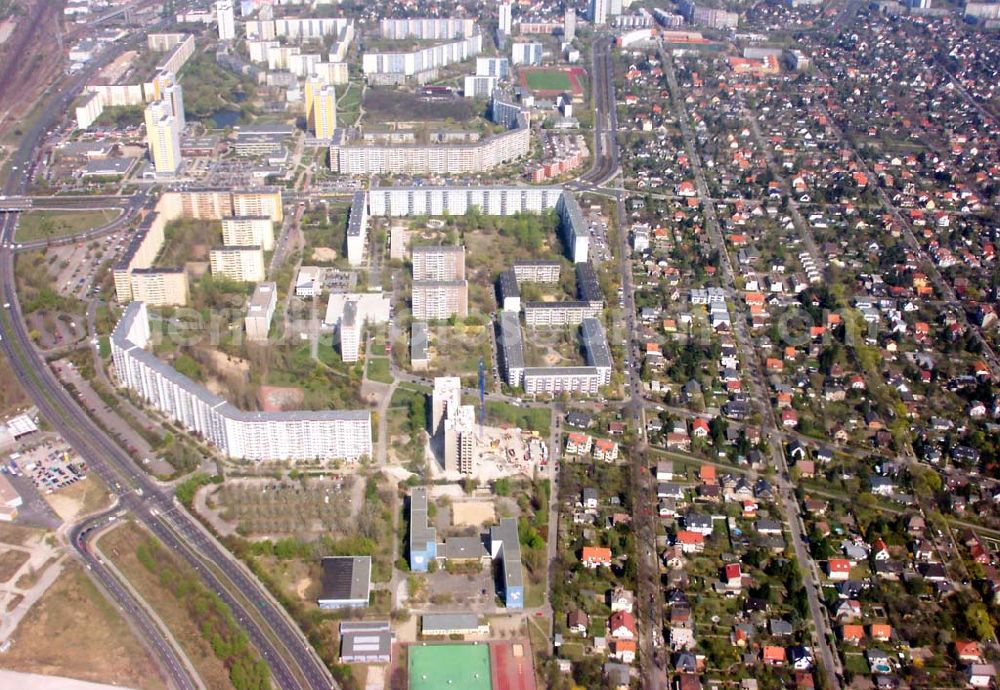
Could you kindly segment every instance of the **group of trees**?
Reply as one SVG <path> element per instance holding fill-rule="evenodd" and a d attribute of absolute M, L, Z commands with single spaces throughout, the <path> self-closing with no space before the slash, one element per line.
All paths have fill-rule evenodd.
<path fill-rule="evenodd" d="M 253 113 L 251 102 L 255 93 L 255 87 L 251 81 L 242 79 L 221 67 L 209 54 L 195 53 L 183 67 L 180 74 L 184 89 L 184 104 L 187 117 L 193 120 L 205 120 L 221 109 L 239 109 L 244 117 Z M 240 98 L 228 99 L 234 94 L 241 94 Z"/>
<path fill-rule="evenodd" d="M 181 569 L 154 539 L 149 539 L 137 547 L 136 554 L 138 560 L 146 569 L 158 576 L 161 583 L 181 603 L 188 614 L 210 644 L 215 655 L 228 669 L 230 681 L 235 690 L 270 690 L 271 686 L 269 669 L 266 663 L 251 646 L 247 637 L 238 624 L 228 606 L 213 592 L 207 589 L 195 573 Z"/>

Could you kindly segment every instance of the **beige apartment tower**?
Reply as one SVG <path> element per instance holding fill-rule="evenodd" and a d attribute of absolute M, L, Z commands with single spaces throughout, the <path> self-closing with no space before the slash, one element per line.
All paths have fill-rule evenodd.
<path fill-rule="evenodd" d="M 250 301 L 245 319 L 245 327 L 248 340 L 259 342 L 267 339 L 276 305 L 277 299 L 277 290 L 275 282 L 266 282 L 257 285 Z"/>
<path fill-rule="evenodd" d="M 242 282 L 259 282 L 265 279 L 265 270 L 263 252 L 260 246 L 226 246 L 210 249 L 210 263 L 212 275 L 220 275 L 232 280 Z"/>
<path fill-rule="evenodd" d="M 328 85 L 322 87 L 314 96 L 312 105 L 314 126 L 313 130 L 317 139 L 326 140 L 332 139 L 337 125 L 337 113 L 336 92 L 334 87 Z"/>
<path fill-rule="evenodd" d="M 466 276 L 465 265 L 465 246 L 422 245 L 413 247 L 411 251 L 412 267 L 412 277 L 414 281 L 449 281 L 464 280 Z"/>
<path fill-rule="evenodd" d="M 145 110 L 145 121 L 147 133 L 147 143 L 155 171 L 159 175 L 174 175 L 181 166 L 180 140 L 180 123 L 173 113 L 173 106 L 170 100 L 161 100 L 149 104 Z"/>
<path fill-rule="evenodd" d="M 259 246 L 265 251 L 272 251 L 274 247 L 274 233 L 272 221 L 268 216 L 241 216 L 222 219 L 223 243 L 227 246 Z"/>
<path fill-rule="evenodd" d="M 461 318 L 468 316 L 468 282 L 464 280 L 455 281 L 414 281 L 412 285 L 412 304 L 413 318 L 417 320 L 446 320 L 453 316 Z"/>
<path fill-rule="evenodd" d="M 165 268 L 157 269 L 133 269 L 129 277 L 131 298 L 136 301 L 141 301 L 151 305 L 164 306 L 181 306 L 187 304 L 188 294 L 188 281 L 186 273 L 183 269 L 171 269 Z"/>
<path fill-rule="evenodd" d="M 444 471 L 449 472 L 457 472 L 463 474 L 472 474 L 474 467 L 476 445 L 475 422 L 475 408 L 471 405 L 460 405 L 449 413 L 449 417 L 444 421 L 443 444 Z"/>

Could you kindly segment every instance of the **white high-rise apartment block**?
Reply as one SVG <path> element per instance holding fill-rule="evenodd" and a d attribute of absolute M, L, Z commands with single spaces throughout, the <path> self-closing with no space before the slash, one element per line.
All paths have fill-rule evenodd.
<path fill-rule="evenodd" d="M 589 7 L 589 18 L 592 24 L 596 26 L 604 25 L 607 23 L 607 19 L 609 12 L 609 0 L 590 0 Z"/>
<path fill-rule="evenodd" d="M 575 39 L 576 19 L 576 13 L 574 8 L 570 7 L 565 9 L 564 18 L 564 42 L 570 43 Z"/>
<path fill-rule="evenodd" d="M 544 45 L 539 42 L 516 42 L 511 45 L 511 63 L 515 65 L 540 65 L 542 62 Z"/>
<path fill-rule="evenodd" d="M 380 23 L 381 38 L 392 40 L 402 40 L 413 38 L 424 40 L 445 40 L 457 37 L 466 37 L 478 32 L 475 20 L 469 18 L 453 17 L 413 17 L 409 18 L 381 18 Z"/>
<path fill-rule="evenodd" d="M 145 121 L 147 132 L 147 143 L 156 174 L 175 174 L 181 165 L 180 140 L 180 128 L 177 119 L 173 114 L 173 107 L 170 101 L 160 100 L 149 104 L 145 110 Z"/>
<path fill-rule="evenodd" d="M 466 75 L 464 78 L 463 91 L 464 98 L 489 98 L 497 86 L 498 78 L 493 76 Z"/>
<path fill-rule="evenodd" d="M 506 35 L 512 35 L 512 3 L 508 2 L 501 2 L 499 5 L 499 31 Z"/>
<path fill-rule="evenodd" d="M 268 282 L 257 285 L 250 301 L 245 319 L 245 329 L 248 340 L 255 341 L 263 341 L 267 339 L 276 305 L 277 291 L 276 283 Z"/>
<path fill-rule="evenodd" d="M 363 263 L 367 238 L 368 204 L 368 198 L 364 192 L 359 191 L 354 193 L 349 214 L 349 221 L 346 235 L 347 255 L 348 261 L 351 266 L 359 266 Z"/>
<path fill-rule="evenodd" d="M 218 0 L 216 3 L 216 8 L 219 40 L 228 41 L 234 40 L 236 35 L 235 26 L 235 20 L 233 0 Z"/>
<path fill-rule="evenodd" d="M 482 34 L 476 34 L 456 41 L 431 46 L 406 53 L 366 52 L 362 57 L 362 67 L 364 75 L 385 74 L 411 76 L 430 70 L 436 69 L 467 60 L 479 54 L 482 49 Z"/>
<path fill-rule="evenodd" d="M 435 377 L 432 398 L 431 434 L 440 444 L 444 469 L 452 472 L 471 473 L 473 469 L 475 446 L 475 411 L 472 405 L 461 405 L 461 380 L 457 377 Z"/>
<path fill-rule="evenodd" d="M 326 140 L 332 139 L 337 125 L 337 115 L 336 92 L 333 86 L 322 86 L 314 95 L 312 105 L 313 109 L 314 133 L 317 139 Z"/>
<path fill-rule="evenodd" d="M 353 461 L 372 454 L 371 417 L 369 410 L 250 412 L 241 410 L 175 370 L 144 349 L 151 338 L 145 302 L 132 302 L 125 310 L 111 337 L 111 347 L 115 370 L 120 385 L 134 391 L 150 405 L 232 458 L 259 461 L 343 459 Z"/>
<path fill-rule="evenodd" d="M 439 432 L 450 411 L 458 408 L 461 404 L 461 381 L 459 377 L 435 377 L 432 398 L 432 413 L 430 434 L 433 436 Z"/>
<path fill-rule="evenodd" d="M 269 216 L 239 216 L 222 218 L 223 242 L 224 246 L 259 246 L 265 251 L 272 251 L 274 247 L 274 235 L 273 224 Z"/>
<path fill-rule="evenodd" d="M 154 78 L 153 85 L 154 100 L 164 100 L 170 104 L 172 114 L 177 120 L 179 128 L 182 132 L 186 125 L 186 120 L 183 97 L 183 89 L 173 72 L 165 71 L 160 73 Z"/>
<path fill-rule="evenodd" d="M 468 282 L 464 280 L 450 280 L 446 281 L 416 281 L 412 282 L 411 297 L 413 318 L 420 320 L 445 320 L 455 316 L 461 318 L 468 316 Z"/>
<path fill-rule="evenodd" d="M 507 58 L 487 57 L 477 57 L 476 62 L 476 76 L 483 76 L 496 77 L 500 79 L 506 79 L 509 75 L 509 61 Z"/>
<path fill-rule="evenodd" d="M 344 362 L 356 362 L 359 358 L 360 345 L 363 322 L 358 313 L 358 307 L 356 302 L 350 301 L 345 304 L 339 327 L 340 333 L 340 339 L 341 355 Z"/>

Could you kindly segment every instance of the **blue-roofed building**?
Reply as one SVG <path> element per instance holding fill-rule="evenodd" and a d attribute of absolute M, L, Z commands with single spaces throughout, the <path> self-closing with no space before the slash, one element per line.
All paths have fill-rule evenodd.
<path fill-rule="evenodd" d="M 507 608 L 524 608 L 524 580 L 517 522 L 514 518 L 502 518 L 499 525 L 492 527 L 489 534 L 491 555 L 495 561 L 499 561 L 499 578 L 502 583 L 504 603 Z"/>
<path fill-rule="evenodd" d="M 409 557 L 410 569 L 415 572 L 427 572 L 429 563 L 437 557 L 436 530 L 428 525 L 428 500 L 426 487 L 417 487 L 412 490 L 410 500 L 410 524 Z"/>

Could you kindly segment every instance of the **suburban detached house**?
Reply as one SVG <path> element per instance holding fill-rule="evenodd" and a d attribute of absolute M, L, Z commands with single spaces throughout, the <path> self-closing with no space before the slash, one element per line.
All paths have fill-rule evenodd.
<path fill-rule="evenodd" d="M 592 547 L 588 546 L 582 548 L 581 560 L 582 564 L 586 567 L 594 569 L 600 566 L 610 566 L 612 557 L 612 553 L 610 548 L 602 547 Z"/>
<path fill-rule="evenodd" d="M 895 493 L 896 488 L 894 482 L 887 477 L 873 476 L 869 480 L 870 490 L 872 494 L 883 496 L 890 496 Z"/>
<path fill-rule="evenodd" d="M 704 551 L 705 541 L 704 535 L 699 533 L 686 530 L 682 530 L 677 533 L 676 538 L 676 543 L 680 545 L 683 553 L 699 553 Z"/>
<path fill-rule="evenodd" d="M 571 612 L 567 615 L 567 627 L 570 633 L 580 635 L 586 635 L 589 628 L 589 615 L 578 609 Z"/>
<path fill-rule="evenodd" d="M 967 680 L 972 687 L 983 688 L 990 687 L 996 674 L 995 667 L 991 664 L 971 664 L 967 670 Z"/>
<path fill-rule="evenodd" d="M 786 651 L 784 647 L 769 645 L 763 647 L 761 658 L 764 664 L 772 666 L 784 666 L 786 661 Z"/>
<path fill-rule="evenodd" d="M 623 663 L 630 664 L 634 662 L 637 649 L 637 643 L 633 640 L 620 639 L 622 640 L 613 640 L 611 644 L 611 656 Z"/>
<path fill-rule="evenodd" d="M 797 670 L 804 671 L 810 670 L 813 666 L 814 662 L 814 657 L 810 648 L 802 645 L 798 645 L 791 647 L 788 651 L 789 659 L 793 668 Z"/>
<path fill-rule="evenodd" d="M 692 514 L 685 516 L 684 521 L 685 528 L 689 531 L 696 532 L 702 535 L 707 536 L 711 535 L 713 528 L 713 519 L 709 516 L 698 514 Z"/>
<path fill-rule="evenodd" d="M 891 625 L 880 623 L 876 623 L 870 625 L 870 632 L 872 639 L 873 639 L 879 642 L 889 642 L 892 637 L 892 629 Z"/>
<path fill-rule="evenodd" d="M 635 595 L 632 591 L 621 587 L 616 587 L 609 591 L 608 598 L 609 605 L 612 612 L 623 611 L 632 613 L 634 608 Z"/>
<path fill-rule="evenodd" d="M 612 614 L 609 618 L 608 623 L 609 633 L 610 637 L 616 640 L 635 640 L 637 635 L 636 621 L 634 615 L 626 611 L 620 611 Z"/>
<path fill-rule="evenodd" d="M 857 645 L 861 643 L 864 638 L 864 629 L 862 625 L 854 624 L 846 624 L 841 627 L 841 639 L 847 644 Z"/>
<path fill-rule="evenodd" d="M 956 655 L 959 661 L 964 664 L 982 663 L 982 653 L 978 642 L 974 640 L 966 641 L 959 640 L 954 643 Z"/>
<path fill-rule="evenodd" d="M 657 482 L 668 482 L 673 480 L 674 476 L 673 465 L 673 461 L 666 460 L 657 462 L 656 475 Z"/>
<path fill-rule="evenodd" d="M 849 579 L 851 566 L 848 559 L 832 558 L 827 561 L 827 575 L 831 580 L 840 581 Z"/>

